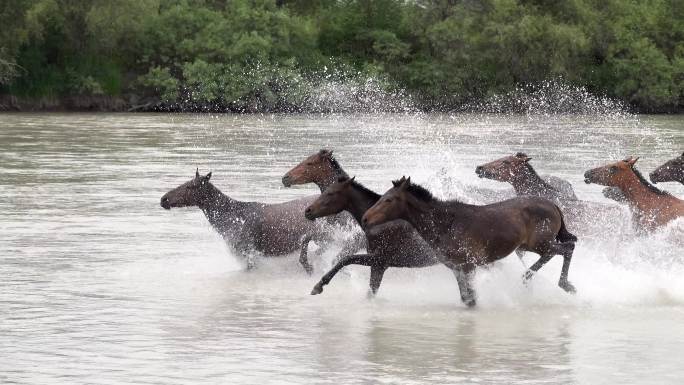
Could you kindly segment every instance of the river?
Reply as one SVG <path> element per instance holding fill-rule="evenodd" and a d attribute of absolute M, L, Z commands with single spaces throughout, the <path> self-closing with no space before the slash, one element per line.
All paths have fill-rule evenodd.
<path fill-rule="evenodd" d="M 317 297 L 308 294 L 334 255 L 312 256 L 316 270 L 311 278 L 299 267 L 296 256 L 258 261 L 257 269 L 245 272 L 243 259 L 231 253 L 197 208 L 163 210 L 159 205 L 160 195 L 193 177 L 196 169 L 213 172 L 212 183 L 234 199 L 276 202 L 317 193 L 315 186 L 283 187 L 280 181 L 286 171 L 319 148 L 331 148 L 348 173 L 379 193 L 390 187 L 390 180 L 405 175 L 433 189 L 438 196 L 468 199 L 466 186 L 505 188 L 501 183 L 476 178 L 474 166 L 519 151 L 526 151 L 537 170 L 569 179 L 580 199 L 613 204 L 601 195 L 601 186 L 583 184 L 583 171 L 631 155 L 642 156 L 636 166 L 646 173 L 684 150 L 684 116 L 638 116 L 620 113 L 592 115 L 373 114 L 285 115 L 83 114 L 0 114 L 0 383 L 273 384 L 296 383 L 460 383 L 675 384 L 684 382 L 684 245 L 684 220 L 680 220 L 651 235 L 605 234 L 602 241 L 579 240 L 569 275 L 578 292 L 570 296 L 556 286 L 562 258 L 556 256 L 527 287 L 521 284 L 523 267 L 514 255 L 477 272 L 478 308 L 469 311 L 461 304 L 453 275 L 444 267 L 387 270 L 378 298 L 367 300 L 368 268 L 348 267 Z M 682 185 L 668 183 L 657 185 L 684 198 Z"/>

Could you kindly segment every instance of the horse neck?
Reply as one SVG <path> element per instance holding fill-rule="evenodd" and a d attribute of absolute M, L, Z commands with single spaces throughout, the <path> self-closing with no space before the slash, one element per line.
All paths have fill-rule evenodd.
<path fill-rule="evenodd" d="M 341 172 L 335 172 L 326 177 L 325 178 L 318 181 L 315 181 L 315 183 L 319 188 L 321 192 L 322 193 L 331 185 L 338 181 L 341 177 L 349 178 L 348 177 L 347 173 L 343 171 Z"/>
<path fill-rule="evenodd" d="M 341 177 L 348 178 L 350 177 L 348 175 L 340 166 L 338 170 L 333 168 L 332 172 L 328 175 L 319 180 L 313 182 L 320 188 L 321 193 L 325 191 L 329 186 L 338 181 Z"/>
<path fill-rule="evenodd" d="M 247 206 L 247 202 L 242 202 L 231 198 L 222 192 L 217 188 L 211 184 L 209 184 L 202 204 L 198 205 L 212 225 L 212 226 L 217 227 L 226 223 L 222 220 L 227 214 L 231 214 L 236 217 L 243 217 L 243 209 Z"/>
<path fill-rule="evenodd" d="M 517 195 L 535 195 L 544 190 L 553 190 L 553 188 L 544 181 L 530 165 L 526 165 L 522 172 L 514 175 L 511 182 Z"/>
<path fill-rule="evenodd" d="M 654 192 L 644 185 L 635 174 L 630 172 L 629 176 L 620 179 L 616 186 L 621 189 L 629 205 L 638 209 L 641 211 L 649 211 L 652 207 L 657 206 L 664 200 L 668 200 L 672 197 L 668 195 L 661 195 Z"/>
<path fill-rule="evenodd" d="M 362 218 L 365 212 L 379 200 L 380 195 L 368 190 L 366 190 L 353 186 L 351 196 L 345 210 L 349 212 L 360 226 L 362 223 Z"/>

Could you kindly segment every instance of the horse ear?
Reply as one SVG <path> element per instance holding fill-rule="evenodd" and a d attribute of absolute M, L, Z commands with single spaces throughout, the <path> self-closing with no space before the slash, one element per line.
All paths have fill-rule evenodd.
<path fill-rule="evenodd" d="M 346 176 L 339 176 L 337 180 L 337 182 L 342 183 L 342 182 L 346 182 L 349 178 Z"/>
<path fill-rule="evenodd" d="M 333 152 L 334 151 L 326 149 L 322 149 L 319 151 L 319 155 L 326 157 L 331 157 Z"/>
<path fill-rule="evenodd" d="M 636 163 L 639 158 L 640 157 L 630 157 L 626 162 L 631 166 L 632 166 Z"/>
<path fill-rule="evenodd" d="M 528 154 L 521 152 L 517 152 L 515 156 L 520 159 L 524 161 L 525 162 L 529 162 L 532 158 L 527 155 Z"/>
<path fill-rule="evenodd" d="M 406 178 L 402 178 L 403 180 L 402 184 L 400 185 L 400 189 L 405 191 L 405 190 L 409 189 L 408 188 L 411 184 L 410 177 Z"/>
<path fill-rule="evenodd" d="M 199 172 L 197 167 L 196 172 L 195 178 L 199 179 L 200 177 Z"/>
<path fill-rule="evenodd" d="M 205 182 L 210 180 L 211 176 L 212 176 L 212 172 L 210 172 L 203 178 Z"/>

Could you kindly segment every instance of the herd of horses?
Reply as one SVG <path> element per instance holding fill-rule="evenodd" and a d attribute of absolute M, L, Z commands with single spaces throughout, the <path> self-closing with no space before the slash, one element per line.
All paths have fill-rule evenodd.
<path fill-rule="evenodd" d="M 580 206 L 591 212 L 593 207 L 581 205 L 570 183 L 559 178 L 538 175 L 526 154 L 518 153 L 475 167 L 477 176 L 512 184 L 515 196 L 489 194 L 490 203 L 483 205 L 467 204 L 458 200 L 442 200 L 435 197 L 425 188 L 404 177 L 393 182 L 393 187 L 383 194 L 376 193 L 349 176 L 334 157 L 332 151 L 324 149 L 309 156 L 283 176 L 282 182 L 285 187 L 314 183 L 319 187 L 321 194 L 276 204 L 237 201 L 224 194 L 210 182 L 211 172 L 201 176 L 197 170 L 194 178 L 165 194 L 160 201 L 162 208 L 195 206 L 201 209 L 211 224 L 238 253 L 245 255 L 281 256 L 300 250 L 300 263 L 309 275 L 313 272 L 307 253 L 309 242 L 314 241 L 324 250 L 331 245 L 340 227 L 355 223 L 360 231 L 346 242 L 333 266 L 313 288 L 312 294 L 318 294 L 343 267 L 354 264 L 370 267 L 370 297 L 377 293 L 386 270 L 390 267 L 417 268 L 442 263 L 454 272 L 463 303 L 470 307 L 477 303 L 471 280 L 476 268 L 506 257 L 515 251 L 520 257 L 526 252 L 538 253 L 539 259 L 527 269 L 523 277 L 525 283 L 556 254 L 564 258 L 558 286 L 567 292 L 574 293 L 576 288 L 567 280 L 576 240 L 573 224 L 581 214 Z M 636 229 L 641 232 L 650 232 L 684 215 L 684 201 L 654 186 L 662 182 L 684 182 L 684 153 L 650 172 L 650 182 L 634 167 L 638 158 L 633 157 L 585 171 L 585 182 L 606 186 L 603 195 L 628 206 Z"/>

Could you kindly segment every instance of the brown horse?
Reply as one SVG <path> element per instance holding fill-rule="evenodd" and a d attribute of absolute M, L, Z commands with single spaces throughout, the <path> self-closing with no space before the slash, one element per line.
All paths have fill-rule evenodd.
<path fill-rule="evenodd" d="M 577 200 L 571 184 L 565 180 L 555 177 L 548 176 L 542 177 L 536 172 L 529 162 L 532 158 L 528 157 L 525 153 L 519 152 L 514 155 L 504 157 L 482 165 L 477 166 L 475 172 L 481 178 L 486 178 L 510 183 L 518 196 L 529 195 L 543 197 L 554 201 L 563 200 Z"/>
<path fill-rule="evenodd" d="M 613 186 L 619 188 L 629 206 L 638 229 L 649 231 L 661 226 L 679 217 L 684 216 L 684 202 L 664 191 L 658 189 L 647 181 L 634 166 L 638 158 L 630 157 L 630 158 L 586 171 L 584 175 L 586 184 L 594 183 L 606 186 Z"/>
<path fill-rule="evenodd" d="M 550 199 L 562 209 L 570 231 L 583 237 L 595 237 L 599 234 L 610 234 L 612 231 L 605 231 L 605 222 L 596 220 L 596 218 L 618 218 L 625 215 L 620 208 L 596 202 L 591 202 L 578 200 L 571 184 L 567 181 L 557 177 L 545 175 L 539 176 L 530 163 L 531 158 L 524 153 L 519 152 L 514 155 L 504 157 L 476 167 L 476 174 L 481 178 L 486 178 L 510 183 L 513 187 L 517 196 L 536 196 Z M 619 189 L 609 191 L 612 199 L 619 201 Z M 522 252 L 518 250 L 518 255 L 522 257 Z"/>
<path fill-rule="evenodd" d="M 329 272 L 324 275 L 311 292 L 312 295 L 319 294 L 323 291 L 323 287 L 328 284 L 339 270 L 348 265 L 354 264 L 367 266 L 371 267 L 369 296 L 373 296 L 377 293 L 385 271 L 390 267 L 398 267 L 413 268 L 430 266 L 438 263 L 435 253 L 420 236 L 411 225 L 404 221 L 392 221 L 376 227 L 370 232 L 365 232 L 368 243 L 367 254 L 348 255 L 341 258 Z M 316 201 L 311 204 L 305 211 L 306 218 L 313 220 L 321 217 L 338 214 L 343 211 L 350 213 L 360 226 L 365 211 L 376 203 L 381 196 L 349 178 L 341 177 L 338 181 L 329 186 Z"/>
<path fill-rule="evenodd" d="M 568 280 L 568 272 L 574 248 L 576 237 L 567 231 L 560 208 L 547 199 L 528 196 L 515 198 L 484 206 L 471 205 L 456 201 L 444 201 L 434 198 L 430 192 L 422 187 L 411 183 L 409 178 L 401 178 L 363 216 L 364 226 L 368 228 L 397 219 L 403 219 L 409 222 L 418 232 L 441 256 L 441 261 L 455 273 L 459 286 L 462 301 L 468 306 L 475 306 L 475 294 L 470 282 L 476 266 L 488 264 L 507 256 L 519 248 L 539 254 L 540 259 L 525 272 L 524 279 L 528 280 L 555 255 L 563 255 L 564 261 L 558 285 L 567 292 L 575 292 L 574 288 Z"/>
<path fill-rule="evenodd" d="M 349 177 L 333 156 L 333 150 L 321 149 L 320 151 L 308 157 L 301 162 L 285 174 L 282 179 L 282 182 L 285 187 L 290 187 L 294 185 L 313 183 L 317 185 L 322 193 L 329 186 L 335 182 L 341 177 Z"/>
<path fill-rule="evenodd" d="M 283 176 L 282 182 L 285 187 L 313 183 L 317 185 L 322 193 L 331 185 L 340 178 L 348 178 L 348 175 L 333 156 L 333 150 L 323 149 L 311 155 L 302 161 Z M 355 253 L 359 250 L 366 247 L 366 240 L 363 233 L 357 232 L 344 246 L 335 259 L 335 262 L 339 262 L 343 257 Z M 354 219 L 347 213 L 341 213 L 338 215 L 328 217 L 330 223 L 346 226 L 354 226 Z M 303 244 L 300 258 L 307 259 L 308 246 Z"/>
<path fill-rule="evenodd" d="M 163 195 L 160 203 L 163 208 L 198 206 L 214 228 L 237 251 L 244 254 L 255 250 L 266 256 L 278 256 L 292 253 L 301 247 L 303 240 L 313 239 L 322 240 L 328 239 L 329 233 L 323 224 L 309 221 L 303 216 L 304 210 L 316 197 L 308 197 L 276 204 L 268 204 L 256 202 L 246 202 L 235 200 L 224 194 L 210 182 L 211 172 L 202 177 L 197 170 L 194 178 Z M 310 275 L 313 269 L 307 259 L 300 259 L 300 263 Z"/>
<path fill-rule="evenodd" d="M 653 183 L 668 182 L 678 182 L 684 185 L 684 152 L 682 155 L 668 161 L 649 174 L 649 178 Z"/>

